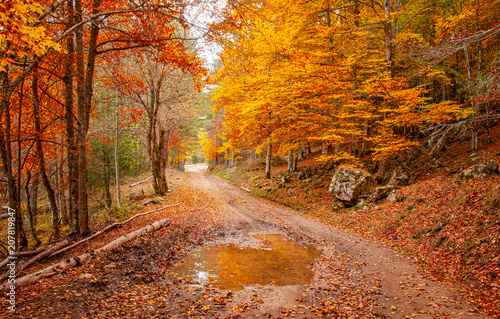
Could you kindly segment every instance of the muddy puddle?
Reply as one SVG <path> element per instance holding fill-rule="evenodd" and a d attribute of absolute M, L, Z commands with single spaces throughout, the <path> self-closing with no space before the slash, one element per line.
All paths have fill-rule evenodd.
<path fill-rule="evenodd" d="M 173 270 L 176 274 L 189 277 L 196 281 L 203 283 L 209 283 L 221 289 L 241 290 L 246 285 L 274 285 L 281 286 L 303 284 L 309 284 L 315 275 L 313 269 L 315 261 L 319 254 L 313 246 L 304 246 L 291 239 L 283 234 L 256 234 L 252 236 L 257 240 L 257 245 L 244 245 L 232 243 L 212 243 L 197 247 L 185 258 L 184 262 L 176 266 Z"/>

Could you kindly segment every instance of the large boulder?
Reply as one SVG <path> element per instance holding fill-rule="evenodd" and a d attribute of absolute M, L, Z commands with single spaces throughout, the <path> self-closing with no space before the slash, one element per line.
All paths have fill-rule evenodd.
<path fill-rule="evenodd" d="M 337 169 L 332 179 L 332 181 L 329 187 L 329 191 L 333 194 L 336 199 L 342 201 L 347 206 L 352 206 L 356 205 L 360 195 L 364 193 L 368 187 L 369 181 L 372 175 L 365 171 L 352 167 L 343 166 Z"/>
<path fill-rule="evenodd" d="M 491 160 L 491 161 L 485 163 L 477 164 L 463 171 L 459 174 L 459 177 L 463 179 L 468 179 L 478 177 L 485 177 L 500 173 L 499 172 L 499 168 L 498 164 L 495 160 Z"/>

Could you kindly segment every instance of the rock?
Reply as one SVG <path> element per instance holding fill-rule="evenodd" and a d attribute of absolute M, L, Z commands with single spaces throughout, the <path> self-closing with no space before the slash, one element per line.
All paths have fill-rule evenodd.
<path fill-rule="evenodd" d="M 312 176 L 312 170 L 308 167 L 305 168 L 299 172 L 297 176 L 298 180 L 304 180 Z"/>
<path fill-rule="evenodd" d="M 356 204 L 360 195 L 364 193 L 367 189 L 369 180 L 372 175 L 362 170 L 351 167 L 344 166 L 337 169 L 333 177 L 328 190 L 333 194 L 335 198 L 343 202 L 347 206 L 352 206 Z"/>
<path fill-rule="evenodd" d="M 154 199 L 146 199 L 140 203 L 139 206 L 144 207 L 148 205 L 150 205 L 159 204 L 157 203 L 159 202 Z"/>
<path fill-rule="evenodd" d="M 143 199 L 145 197 L 144 192 L 142 189 L 142 193 L 139 193 L 135 191 L 129 194 L 128 197 L 130 200 L 137 201 Z"/>
<path fill-rule="evenodd" d="M 390 193 L 387 197 L 387 201 L 392 202 L 396 202 L 398 198 L 397 199 L 396 193 L 397 195 L 397 191 L 394 188 L 394 190 L 390 192 Z"/>
<path fill-rule="evenodd" d="M 393 185 L 390 185 L 386 186 L 381 186 L 376 188 L 373 193 L 371 197 L 371 200 L 375 202 L 384 198 L 388 197 L 389 195 L 395 188 Z"/>
<path fill-rule="evenodd" d="M 331 206 L 331 210 L 334 212 L 336 212 L 340 210 L 341 209 L 345 208 L 345 206 L 343 202 L 338 200 L 333 200 Z"/>
<path fill-rule="evenodd" d="M 387 185 L 398 186 L 403 186 L 407 185 L 410 180 L 410 179 L 409 175 L 400 168 L 397 168 L 393 173 Z"/>
<path fill-rule="evenodd" d="M 490 176 L 495 174 L 499 174 L 499 169 L 498 164 L 495 160 L 491 160 L 490 162 L 484 163 L 474 165 L 460 173 L 459 176 L 462 179 L 467 179 L 479 177 L 485 177 Z"/>
<path fill-rule="evenodd" d="M 89 281 L 93 279 L 93 275 L 89 273 L 85 273 L 81 275 L 80 274 L 79 279 L 86 281 Z"/>
<path fill-rule="evenodd" d="M 433 168 L 439 168 L 444 166 L 442 162 L 438 159 L 436 158 L 432 158 L 429 163 L 430 167 Z"/>

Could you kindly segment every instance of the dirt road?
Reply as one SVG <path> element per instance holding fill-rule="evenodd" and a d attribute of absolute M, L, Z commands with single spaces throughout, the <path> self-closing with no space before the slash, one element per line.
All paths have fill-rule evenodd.
<path fill-rule="evenodd" d="M 329 226 L 276 204 L 257 198 L 234 186 L 217 178 L 199 173 L 191 173 L 192 179 L 197 181 L 198 186 L 216 194 L 221 206 L 225 206 L 232 212 L 228 216 L 228 224 L 233 226 L 232 236 L 241 241 L 243 237 L 258 233 L 282 232 L 300 243 L 314 245 L 322 254 L 315 264 L 315 276 L 310 285 L 302 285 L 281 287 L 273 286 L 254 286 L 244 291 L 235 291 L 232 297 L 233 303 L 240 304 L 252 299 L 254 293 L 262 300 L 257 311 L 252 311 L 252 314 L 269 313 L 273 318 L 293 313 L 298 317 L 316 317 L 317 315 L 330 317 L 343 316 L 377 317 L 402 318 L 406 317 L 423 318 L 449 317 L 454 318 L 483 318 L 480 314 L 470 311 L 473 307 L 452 291 L 425 276 L 419 268 L 383 245 L 368 241 L 356 235 Z"/>
<path fill-rule="evenodd" d="M 183 196 L 190 205 L 171 215 L 172 226 L 135 241 L 122 248 L 68 273 L 20 291 L 16 316 L 20 318 L 244 318 L 259 317 L 282 318 L 486 318 L 450 289 L 429 278 L 415 265 L 381 244 L 368 241 L 356 235 L 336 229 L 284 207 L 256 197 L 218 178 L 207 175 L 197 169 L 186 174 L 170 173 L 170 179 L 174 179 L 172 196 Z M 243 289 L 224 289 L 202 277 L 191 279 L 181 276 L 173 265 L 183 263 L 182 259 L 195 247 L 208 242 L 234 245 L 259 250 L 258 234 L 283 234 L 304 247 L 315 247 L 320 254 L 308 267 L 315 272 L 308 282 L 281 286 L 272 284 L 246 284 Z M 233 271 L 230 276 L 245 277 L 256 269 L 227 256 L 219 251 L 218 267 Z M 262 257 L 262 261 L 253 259 L 253 263 L 262 264 L 267 257 Z M 275 266 L 274 273 L 281 266 Z"/>

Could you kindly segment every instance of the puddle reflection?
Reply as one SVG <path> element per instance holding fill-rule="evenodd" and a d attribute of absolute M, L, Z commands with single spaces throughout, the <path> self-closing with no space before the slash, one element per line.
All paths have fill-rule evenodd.
<path fill-rule="evenodd" d="M 314 276 L 313 266 L 318 254 L 317 250 L 311 246 L 303 246 L 282 234 L 258 234 L 253 236 L 261 241 L 263 246 L 258 249 L 242 247 L 234 244 L 210 244 L 198 247 L 186 257 L 184 262 L 174 268 L 174 272 L 183 275 L 188 276 L 197 281 L 213 284 L 221 289 L 229 289 L 234 290 L 243 289 L 245 285 L 257 284 L 262 285 L 273 284 L 279 286 L 302 284 L 309 284 Z"/>

